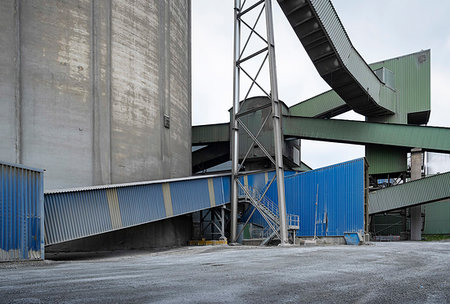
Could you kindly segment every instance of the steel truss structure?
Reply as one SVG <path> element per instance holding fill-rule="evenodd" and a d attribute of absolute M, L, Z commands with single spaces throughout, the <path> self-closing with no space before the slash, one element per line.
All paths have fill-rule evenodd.
<path fill-rule="evenodd" d="M 231 195 L 231 243 L 236 242 L 238 234 L 237 229 L 238 197 L 240 189 L 251 199 L 248 189 L 239 181 L 239 177 L 245 174 L 244 169 L 244 164 L 253 146 L 257 145 L 274 166 L 276 173 L 270 184 L 276 179 L 277 183 L 280 226 L 279 231 L 274 231 L 280 238 L 282 246 L 288 244 L 288 232 L 286 220 L 285 188 L 282 149 L 283 136 L 281 130 L 281 105 L 278 98 L 278 90 L 276 70 L 273 23 L 271 0 L 262 0 L 256 1 L 244 0 L 241 4 L 241 0 L 235 0 L 234 15 L 234 64 L 233 105 L 231 119 L 231 148 L 232 170 Z M 271 109 L 263 121 L 257 133 L 253 134 L 240 118 L 244 113 L 240 112 L 241 107 L 246 102 L 254 88 L 257 88 L 271 100 Z M 275 153 L 274 158 L 257 138 L 271 117 L 272 121 Z M 252 140 L 252 144 L 248 148 L 240 164 L 239 162 L 239 129 L 243 130 Z M 261 78 L 261 72 L 268 62 L 268 69 L 269 87 L 264 87 Z M 242 87 L 241 71 L 251 82 L 246 89 L 244 97 L 241 101 L 241 92 Z M 254 75 L 243 67 L 244 63 L 248 64 L 250 62 L 259 63 L 259 67 Z M 250 47 L 259 44 L 264 47 L 249 51 Z M 248 35 L 242 35 L 242 29 L 248 30 Z M 265 29 L 257 29 L 265 21 Z M 242 47 L 241 42 L 245 41 Z"/>

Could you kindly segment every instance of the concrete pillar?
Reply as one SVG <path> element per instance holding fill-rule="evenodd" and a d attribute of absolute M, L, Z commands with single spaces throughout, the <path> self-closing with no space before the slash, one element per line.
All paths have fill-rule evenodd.
<path fill-rule="evenodd" d="M 416 241 L 420 241 L 421 239 L 422 227 L 421 206 L 410 207 L 411 227 L 411 240 Z M 423 163 L 423 151 L 419 148 L 415 148 L 411 150 L 411 180 L 416 180 L 421 178 L 421 175 Z"/>

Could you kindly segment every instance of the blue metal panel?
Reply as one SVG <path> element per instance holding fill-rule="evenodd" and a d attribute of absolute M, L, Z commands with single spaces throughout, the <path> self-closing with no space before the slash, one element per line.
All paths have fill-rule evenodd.
<path fill-rule="evenodd" d="M 214 190 L 215 202 L 216 206 L 225 204 L 226 203 L 225 199 L 223 183 L 223 179 L 222 177 L 220 178 L 214 178 L 213 181 Z"/>
<path fill-rule="evenodd" d="M 347 245 L 359 245 L 361 242 L 358 233 L 344 233 L 344 237 Z"/>
<path fill-rule="evenodd" d="M 364 232 L 364 192 L 365 162 L 363 158 L 351 161 L 302 173 L 296 173 L 292 171 L 285 171 L 285 184 L 286 206 L 288 213 L 300 215 L 300 227 L 297 236 L 314 236 L 314 222 L 316 221 L 317 236 L 343 236 L 345 232 Z M 267 196 L 274 202 L 278 203 L 276 180 L 267 191 Z M 261 217 L 258 213 L 251 221 L 255 223 L 261 223 Z M 317 220 L 315 214 L 315 202 L 318 193 Z M 249 176 L 249 186 L 253 186 L 250 182 L 258 180 Z M 274 173 L 269 172 L 269 182 Z"/>
<path fill-rule="evenodd" d="M 46 244 L 48 245 L 75 239 L 84 237 L 112 230 L 112 226 L 106 193 L 106 190 L 92 190 L 88 191 L 82 191 L 61 193 L 49 194 L 45 194 L 45 228 Z"/>
<path fill-rule="evenodd" d="M 118 201 L 120 208 L 122 222 L 124 226 L 130 226 L 144 223 L 163 218 L 166 216 L 162 188 L 161 184 L 152 184 L 154 185 L 136 186 L 117 188 Z"/>
<path fill-rule="evenodd" d="M 220 178 L 222 181 L 223 188 L 224 200 L 225 203 L 229 203 L 230 201 L 230 192 L 231 190 L 230 185 L 231 177 L 229 176 L 223 176 L 225 177 L 220 177 Z"/>
<path fill-rule="evenodd" d="M 285 179 L 287 212 L 300 215 L 300 229 L 298 233 L 299 236 L 314 236 L 314 223 L 316 220 L 317 236 L 341 236 L 346 232 L 364 232 L 364 159 L 358 159 L 356 160 L 347 162 L 291 176 Z M 317 211 L 317 219 L 315 215 L 315 209 L 316 194 L 318 198 Z"/>
<path fill-rule="evenodd" d="M 0 260 L 37 259 L 44 259 L 43 216 L 43 171 L 36 169 L 14 164 L 6 163 L 0 163 Z"/>
<path fill-rule="evenodd" d="M 172 200 L 173 210 L 173 215 L 178 215 L 195 211 L 211 207 L 208 186 L 208 179 L 198 179 L 196 180 L 177 182 L 171 183 L 170 186 Z"/>

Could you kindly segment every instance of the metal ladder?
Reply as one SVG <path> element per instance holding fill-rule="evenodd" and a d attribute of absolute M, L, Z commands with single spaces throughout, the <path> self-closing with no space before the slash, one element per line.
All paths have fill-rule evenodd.
<path fill-rule="evenodd" d="M 243 190 L 245 194 L 244 198 L 250 202 L 254 208 L 256 208 L 266 221 L 267 225 L 261 233 L 261 237 L 264 239 L 260 245 L 264 245 L 276 237 L 280 238 L 280 218 L 278 205 L 271 200 L 257 189 L 249 186 L 245 186 L 242 190 Z M 299 229 L 299 215 L 287 214 L 288 231 L 293 232 L 293 241 L 295 244 L 295 231 Z"/>

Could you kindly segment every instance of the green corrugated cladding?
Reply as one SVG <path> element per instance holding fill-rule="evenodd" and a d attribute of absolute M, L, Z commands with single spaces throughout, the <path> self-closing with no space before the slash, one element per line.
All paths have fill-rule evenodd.
<path fill-rule="evenodd" d="M 213 143 L 222 142 L 229 142 L 230 138 L 229 133 L 229 123 L 224 123 L 220 124 L 204 125 L 192 126 L 192 145 L 205 145 Z"/>
<path fill-rule="evenodd" d="M 308 117 L 321 118 L 330 118 L 350 110 L 350 108 L 339 96 L 335 91 L 331 90 L 306 100 L 289 108 L 291 115 Z"/>
<path fill-rule="evenodd" d="M 436 175 L 394 186 L 370 192 L 369 197 L 369 214 L 375 214 L 422 204 L 435 202 L 450 199 L 450 173 Z"/>
<path fill-rule="evenodd" d="M 450 234 L 450 200 L 447 200 L 424 205 L 425 221 L 424 230 L 423 234 Z"/>
<path fill-rule="evenodd" d="M 384 67 L 390 70 L 394 73 L 395 84 L 395 88 L 397 92 L 397 105 L 396 114 L 390 116 L 386 116 L 375 118 L 370 118 L 369 121 L 385 122 L 392 123 L 400 123 L 404 124 L 408 123 L 407 119 L 407 115 L 411 113 L 428 112 L 431 110 L 431 97 L 430 70 L 431 62 L 430 55 L 430 50 L 426 50 L 403 56 L 383 61 L 369 65 L 375 70 Z M 427 118 L 421 121 L 420 124 L 426 124 L 428 121 L 428 114 Z"/>
<path fill-rule="evenodd" d="M 365 154 L 369 164 L 369 175 L 387 174 L 393 174 L 407 171 L 407 154 L 410 150 L 410 149 L 398 147 L 393 147 L 378 145 L 366 145 L 365 150 Z"/>
<path fill-rule="evenodd" d="M 384 67 L 394 72 L 395 88 L 397 92 L 397 107 L 395 115 L 378 117 L 378 121 L 386 122 L 407 123 L 406 118 L 408 113 L 415 113 L 419 112 L 430 111 L 430 50 L 426 50 L 399 57 L 386 60 L 371 64 L 370 67 L 374 70 Z M 308 99 L 290 107 L 290 111 L 291 115 L 307 117 L 320 117 L 327 113 L 336 113 L 330 117 L 343 113 L 337 109 L 345 108 L 346 104 L 332 89 L 314 97 Z"/>

